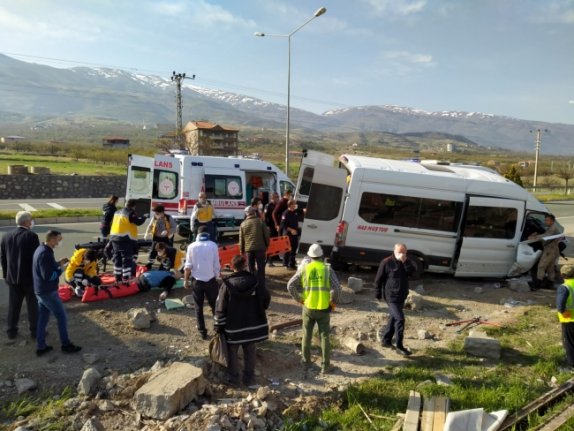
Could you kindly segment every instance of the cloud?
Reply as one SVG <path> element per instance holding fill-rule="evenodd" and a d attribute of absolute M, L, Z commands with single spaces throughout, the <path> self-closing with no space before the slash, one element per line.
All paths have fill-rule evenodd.
<path fill-rule="evenodd" d="M 536 15 L 534 15 L 533 20 L 539 22 L 566 24 L 574 24 L 574 0 L 555 0 L 541 3 L 541 8 L 536 10 Z"/>
<path fill-rule="evenodd" d="M 407 51 L 387 51 L 382 54 L 379 67 L 383 74 L 388 75 L 394 75 L 403 76 L 419 72 L 420 71 L 435 67 L 436 65 L 431 54 L 412 53 Z"/>
<path fill-rule="evenodd" d="M 206 28 L 215 27 L 225 25 L 253 28 L 255 24 L 253 20 L 247 19 L 234 15 L 229 11 L 218 5 L 212 4 L 204 0 L 195 0 L 192 2 L 170 1 L 163 1 L 159 3 L 150 3 L 151 10 L 155 12 L 169 17 L 180 18 L 186 22 Z"/>
<path fill-rule="evenodd" d="M 406 16 L 416 14 L 422 12 L 427 3 L 427 0 L 363 0 L 369 4 L 376 14 L 380 15 L 397 16 Z"/>

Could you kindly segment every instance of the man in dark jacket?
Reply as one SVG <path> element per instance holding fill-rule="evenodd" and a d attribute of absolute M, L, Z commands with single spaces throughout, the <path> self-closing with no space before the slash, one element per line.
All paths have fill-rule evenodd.
<path fill-rule="evenodd" d="M 3 236 L 0 245 L 0 257 L 3 276 L 9 288 L 9 301 L 7 323 L 7 335 L 9 339 L 15 339 L 18 332 L 18 325 L 22 303 L 26 300 L 30 334 L 32 338 L 36 338 L 36 333 L 38 310 L 37 301 L 34 293 L 32 271 L 33 253 L 40 244 L 37 234 L 32 231 L 33 221 L 31 213 L 25 211 L 21 211 L 16 214 L 15 220 L 18 227 L 13 231 Z"/>
<path fill-rule="evenodd" d="M 273 192 L 270 197 L 270 201 L 265 205 L 264 210 L 264 221 L 269 230 L 270 238 L 278 237 L 278 230 L 276 226 L 275 222 L 273 218 L 273 213 L 279 201 L 279 193 Z M 266 259 L 268 266 L 274 266 L 273 261 L 279 258 L 276 256 L 270 256 Z"/>
<path fill-rule="evenodd" d="M 297 269 L 296 262 L 296 257 L 299 240 L 299 217 L 297 213 L 297 203 L 294 199 L 290 199 L 287 210 L 282 213 L 280 226 L 282 235 L 287 235 L 290 242 L 291 251 L 284 254 L 283 259 L 283 266 L 293 269 Z"/>
<path fill-rule="evenodd" d="M 38 302 L 37 350 L 36 351 L 37 356 L 41 356 L 51 351 L 53 347 L 46 344 L 46 329 L 51 312 L 56 317 L 61 345 L 61 351 L 65 353 L 75 353 L 80 351 L 81 347 L 74 345 L 68 337 L 66 312 L 62 302 L 58 294 L 59 278 L 63 271 L 68 261 L 66 258 L 56 261 L 54 255 L 54 248 L 58 247 L 62 239 L 62 235 L 59 231 L 51 230 L 46 234 L 45 243 L 39 246 L 36 250 L 33 257 L 33 266 L 32 271 L 34 283 L 34 289 Z"/>
<path fill-rule="evenodd" d="M 416 267 L 407 257 L 407 247 L 403 244 L 398 243 L 394 246 L 394 250 L 392 255 L 382 260 L 375 278 L 376 298 L 378 300 L 384 299 L 388 306 L 389 316 L 386 325 L 381 334 L 382 347 L 393 347 L 392 342 L 393 337 L 396 337 L 396 351 L 405 356 L 411 355 L 411 352 L 405 348 L 403 343 L 405 320 L 403 309 L 409 290 L 408 277 L 416 271 Z"/>
<path fill-rule="evenodd" d="M 224 279 L 219 291 L 216 303 L 214 322 L 216 330 L 224 333 L 228 344 L 229 358 L 228 368 L 229 382 L 237 386 L 239 382 L 238 348 L 242 347 L 244 359 L 243 384 L 249 386 L 255 383 L 254 375 L 256 355 L 256 343 L 267 340 L 269 329 L 265 311 L 270 305 L 270 296 L 268 291 L 257 283 L 257 278 L 245 269 L 246 264 L 244 256 L 238 255 L 232 259 L 232 267 L 235 271 L 230 276 Z"/>

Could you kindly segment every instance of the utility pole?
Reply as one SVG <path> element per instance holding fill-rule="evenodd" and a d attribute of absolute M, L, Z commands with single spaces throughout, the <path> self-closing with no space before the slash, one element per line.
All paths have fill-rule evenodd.
<path fill-rule="evenodd" d="M 533 183 L 534 191 L 536 191 L 537 183 L 538 168 L 539 156 L 541 144 L 541 133 L 542 131 L 547 132 L 549 131 L 546 129 L 536 129 L 535 151 L 535 163 L 534 174 Z M 534 131 L 530 130 L 531 134 Z"/>
<path fill-rule="evenodd" d="M 183 79 L 195 79 L 195 74 L 190 77 L 186 77 L 186 73 L 176 73 L 174 70 L 171 77 L 171 80 L 176 82 L 176 141 L 180 149 L 184 148 L 183 144 L 182 133 L 183 126 L 182 121 L 182 100 L 181 87 Z"/>

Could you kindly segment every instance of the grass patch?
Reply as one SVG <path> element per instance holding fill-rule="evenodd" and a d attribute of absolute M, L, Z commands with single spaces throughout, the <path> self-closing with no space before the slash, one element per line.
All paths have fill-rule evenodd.
<path fill-rule="evenodd" d="M 286 423 L 285 430 L 339 429 L 344 430 L 391 429 L 397 419 L 397 413 L 405 413 L 410 390 L 421 392 L 423 398 L 440 395 L 450 398 L 450 410 L 454 411 L 481 407 L 488 411 L 504 409 L 514 412 L 551 389 L 553 376 L 559 385 L 571 377 L 570 373 L 560 371 L 564 358 L 559 325 L 553 312 L 546 306 L 533 306 L 513 324 L 505 328 L 487 329 L 488 333 L 500 341 L 502 349 L 500 360 L 488 360 L 467 355 L 463 349 L 463 334 L 446 348 L 429 348 L 406 365 L 386 368 L 376 377 L 359 384 L 349 386 L 342 396 L 341 402 L 316 414 Z M 452 382 L 451 386 L 438 385 L 435 378 L 437 374 L 446 375 Z M 548 414 L 563 408 L 570 402 L 566 400 L 548 410 Z M 544 419 L 535 414 L 528 421 L 533 424 L 541 423 Z M 369 416 L 372 426 L 365 415 Z"/>
<path fill-rule="evenodd" d="M 100 209 L 66 209 L 62 210 L 56 209 L 47 209 L 43 210 L 39 210 L 32 213 L 33 216 L 36 220 L 44 218 L 67 217 L 82 217 L 101 216 L 102 212 Z M 16 212 L 12 211 L 0 211 L 0 220 L 15 219 Z"/>
<path fill-rule="evenodd" d="M 0 154 L 0 174 L 8 174 L 8 165 L 21 165 L 50 168 L 51 174 L 62 175 L 69 175 L 73 174 L 82 175 L 95 175 L 99 176 L 118 175 L 126 175 L 126 165 L 108 164 L 100 163 L 96 161 L 82 160 L 76 160 L 70 157 L 24 154 Z"/>
<path fill-rule="evenodd" d="M 73 397 L 74 390 L 66 386 L 60 395 L 39 394 L 35 397 L 28 395 L 23 396 L 19 400 L 8 403 L 0 408 L 0 422 L 12 422 L 20 417 L 27 418 L 33 416 L 38 425 L 35 429 L 42 431 L 61 430 L 66 429 L 66 413 L 64 405 L 67 400 Z"/>

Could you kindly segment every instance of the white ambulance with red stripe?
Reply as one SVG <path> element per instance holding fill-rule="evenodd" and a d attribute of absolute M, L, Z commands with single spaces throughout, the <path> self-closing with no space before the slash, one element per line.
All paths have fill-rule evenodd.
<path fill-rule="evenodd" d="M 151 157 L 136 155 L 129 155 L 127 180 L 126 199 L 136 199 L 137 203 L 136 211 L 140 214 L 149 213 L 154 206 L 160 204 L 164 206 L 166 212 L 174 217 L 178 224 L 178 233 L 185 234 L 188 228 L 191 212 L 200 192 L 204 191 L 214 208 L 219 233 L 236 231 L 244 217 L 244 208 L 249 205 L 253 197 L 261 197 L 265 205 L 271 193 L 276 192 L 283 196 L 284 190 L 294 190 L 294 185 L 284 173 L 271 163 L 258 159 L 234 157 L 195 156 L 183 154 L 170 154 Z"/>

